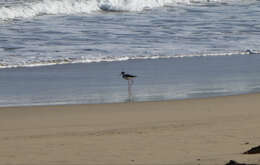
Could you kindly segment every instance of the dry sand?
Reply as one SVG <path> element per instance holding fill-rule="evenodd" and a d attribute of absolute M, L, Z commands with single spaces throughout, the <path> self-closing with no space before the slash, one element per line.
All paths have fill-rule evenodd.
<path fill-rule="evenodd" d="M 233 159 L 239 162 L 254 163 L 260 164 L 260 155 L 242 155 L 241 153 L 255 146 L 260 145 L 260 94 L 250 94 L 248 95 L 219 97 L 204 99 L 197 99 L 170 101 L 114 104 L 86 105 L 46 106 L 6 108 L 0 108 L 0 165 L 113 165 L 124 165 L 129 164 L 152 165 L 162 165 L 166 164 L 173 165 L 222 165 Z"/>

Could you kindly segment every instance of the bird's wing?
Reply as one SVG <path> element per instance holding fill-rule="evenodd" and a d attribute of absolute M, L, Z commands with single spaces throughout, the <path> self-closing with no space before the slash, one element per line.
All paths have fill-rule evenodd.
<path fill-rule="evenodd" d="M 136 77 L 138 76 L 127 74 L 124 75 L 127 77 Z"/>

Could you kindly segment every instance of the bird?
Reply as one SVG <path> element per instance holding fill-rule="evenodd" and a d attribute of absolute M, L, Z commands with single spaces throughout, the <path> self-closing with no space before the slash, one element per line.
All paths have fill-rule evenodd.
<path fill-rule="evenodd" d="M 128 92 L 129 102 L 132 102 L 132 93 L 131 88 L 134 83 L 134 80 L 133 79 L 137 77 L 137 76 L 129 74 L 124 73 L 126 72 L 121 72 L 122 78 L 126 80 L 128 80 Z"/>
<path fill-rule="evenodd" d="M 126 72 L 121 72 L 122 78 L 126 80 L 132 80 L 132 79 L 137 77 L 137 76 L 124 73 Z"/>

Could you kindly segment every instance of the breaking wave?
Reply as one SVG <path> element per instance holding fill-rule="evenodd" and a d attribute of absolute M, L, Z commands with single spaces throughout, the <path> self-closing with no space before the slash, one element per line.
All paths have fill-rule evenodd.
<path fill-rule="evenodd" d="M 42 0 L 44 1 L 27 3 L 22 4 L 4 7 L 0 8 L 0 19 L 4 20 L 18 18 L 27 18 L 36 16 L 41 15 L 50 15 L 63 14 L 90 13 L 90 12 L 98 10 L 98 5 L 97 7 L 96 1 L 73 0 L 72 0 Z"/>
<path fill-rule="evenodd" d="M 82 13 L 89 13 L 102 10 L 109 11 L 141 11 L 148 8 L 149 9 L 157 7 L 162 7 L 166 5 L 183 3 L 186 4 L 197 3 L 199 2 L 204 3 L 215 2 L 232 1 L 230 0 L 44 0 L 36 2 L 26 2 L 17 4 L 9 5 L 11 4 L 5 5 L 0 5 L 0 20 L 4 20 L 24 18 L 28 18 L 37 16 L 42 15 L 73 14 Z"/>
<path fill-rule="evenodd" d="M 219 53 L 212 53 L 192 54 L 187 54 L 167 56 L 161 55 L 155 55 L 135 56 L 115 56 L 117 57 L 111 56 L 90 57 L 84 57 L 84 56 L 76 58 L 67 57 L 62 57 L 54 59 L 38 60 L 33 61 L 29 60 L 28 61 L 16 62 L 0 61 L 0 68 L 2 69 L 7 68 L 28 67 L 48 66 L 51 65 L 67 64 L 84 63 L 88 63 L 109 62 L 114 62 L 132 60 L 156 59 L 160 59 L 181 58 L 204 57 L 223 56 L 244 55 L 259 55 L 260 51 L 244 50 L 246 51 L 238 51 Z"/>

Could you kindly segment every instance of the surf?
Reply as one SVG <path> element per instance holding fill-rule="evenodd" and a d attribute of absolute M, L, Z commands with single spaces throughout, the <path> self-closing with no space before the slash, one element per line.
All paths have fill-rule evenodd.
<path fill-rule="evenodd" d="M 26 59 L 18 61 L 7 60 L 7 61 L 2 60 L 0 63 L 0 69 L 28 67 L 50 66 L 51 65 L 72 64 L 89 63 L 110 62 L 116 62 L 132 60 L 139 60 L 160 59 L 171 59 L 194 58 L 209 57 L 224 56 L 255 55 L 259 55 L 260 51 L 258 50 L 252 50 L 246 49 L 248 50 L 238 51 L 223 52 L 215 53 L 207 53 L 191 54 L 187 54 L 165 55 L 153 55 L 125 56 L 93 56 L 87 57 L 89 56 L 71 57 L 59 57 L 51 59 L 45 59 L 47 60 L 39 59 L 38 61 L 36 57 L 35 60 L 26 60 Z"/>
<path fill-rule="evenodd" d="M 9 4 L 0 6 L 0 20 L 20 19 L 25 18 L 32 18 L 37 16 L 46 15 L 65 15 L 82 13 L 86 13 L 86 14 L 95 12 L 100 11 L 120 12 L 124 11 L 129 12 L 135 12 L 142 11 L 146 9 L 150 9 L 170 5 L 182 4 L 205 3 L 227 2 L 232 0 L 44 0 L 40 1 L 25 2 L 16 4 L 7 3 Z"/>
<path fill-rule="evenodd" d="M 50 15 L 67 14 L 88 13 L 98 10 L 98 5 L 97 7 L 96 1 L 72 0 L 42 0 L 44 1 L 26 3 L 17 5 L 8 6 L 4 6 L 0 8 L 0 19 L 5 20 L 18 18 L 29 18 L 41 15 Z"/>

